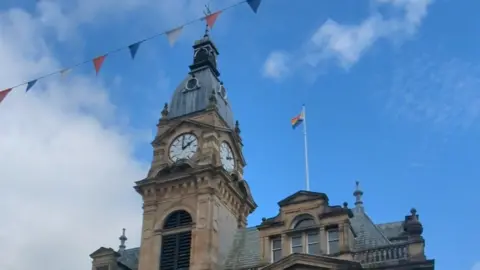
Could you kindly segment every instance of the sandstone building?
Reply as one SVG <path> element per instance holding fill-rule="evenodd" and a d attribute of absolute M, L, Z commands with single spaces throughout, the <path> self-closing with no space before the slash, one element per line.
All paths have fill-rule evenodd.
<path fill-rule="evenodd" d="M 140 247 L 125 249 L 125 231 L 120 238 L 121 244 L 118 250 L 102 247 L 91 254 L 93 270 L 177 270 L 184 269 L 197 270 L 220 269 L 224 270 L 271 269 L 366 269 L 427 270 L 434 269 L 434 261 L 426 258 L 424 254 L 425 241 L 422 236 L 423 227 L 415 210 L 397 222 L 376 225 L 366 213 L 361 199 L 363 194 L 358 185 L 354 193 L 356 199 L 354 208 L 349 208 L 347 204 L 331 206 L 327 194 L 307 191 L 299 191 L 277 203 L 281 210 L 272 218 L 264 218 L 259 226 L 247 227 L 247 217 L 257 206 L 243 174 L 245 160 L 243 155 L 239 124 L 234 120 L 226 89 L 221 80 L 217 65 L 218 50 L 208 34 L 193 44 L 194 56 L 190 71 L 176 89 L 169 104 L 165 104 L 153 144 L 153 162 L 146 178 L 136 182 L 135 190 L 143 197 L 143 222 Z"/>

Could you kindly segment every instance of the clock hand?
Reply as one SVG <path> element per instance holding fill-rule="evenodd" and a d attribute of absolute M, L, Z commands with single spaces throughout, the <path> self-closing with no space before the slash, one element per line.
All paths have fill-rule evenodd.
<path fill-rule="evenodd" d="M 226 157 L 227 160 L 233 160 L 233 157 Z"/>
<path fill-rule="evenodd" d="M 184 150 L 194 142 L 192 141 L 191 141 L 184 146 L 182 146 L 182 150 Z"/>
<path fill-rule="evenodd" d="M 182 151 L 184 149 L 184 145 L 185 137 L 182 137 Z"/>

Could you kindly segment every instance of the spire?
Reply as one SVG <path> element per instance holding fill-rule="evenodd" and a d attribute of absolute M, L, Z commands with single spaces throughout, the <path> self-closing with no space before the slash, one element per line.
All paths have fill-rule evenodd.
<path fill-rule="evenodd" d="M 119 238 L 119 239 L 121 243 L 119 247 L 119 252 L 123 252 L 126 248 L 125 243 L 127 240 L 127 238 L 125 234 L 126 229 L 125 228 L 121 229 L 123 230 L 122 234 Z"/>
<path fill-rule="evenodd" d="M 363 208 L 363 203 L 362 198 L 363 192 L 360 188 L 359 183 L 359 181 L 356 181 L 356 188 L 353 194 L 354 195 L 356 199 L 355 204 L 356 208 Z"/>

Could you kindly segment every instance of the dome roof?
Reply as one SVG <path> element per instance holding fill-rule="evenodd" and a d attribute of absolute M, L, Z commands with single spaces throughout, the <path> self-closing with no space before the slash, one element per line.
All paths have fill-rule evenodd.
<path fill-rule="evenodd" d="M 220 74 L 217 69 L 216 59 L 218 52 L 214 44 L 207 35 L 204 38 L 195 42 L 194 47 L 194 62 L 190 67 L 191 71 L 176 88 L 174 92 L 170 103 L 168 117 L 170 119 L 181 117 L 202 111 L 212 106 L 210 100 L 213 94 L 216 99 L 216 103 L 214 103 L 219 114 L 232 130 L 235 126 L 233 115 L 230 105 L 227 99 L 227 95 L 226 90 L 219 78 Z"/>

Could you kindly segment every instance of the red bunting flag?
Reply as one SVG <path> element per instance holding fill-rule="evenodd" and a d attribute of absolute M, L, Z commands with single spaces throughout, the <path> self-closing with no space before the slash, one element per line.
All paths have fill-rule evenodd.
<path fill-rule="evenodd" d="M 213 13 L 205 17 L 205 19 L 209 28 L 212 29 L 214 24 L 215 24 L 216 21 L 221 12 L 222 11 L 218 11 L 218 12 Z"/>
<path fill-rule="evenodd" d="M 95 69 L 97 76 L 103 64 L 106 57 L 106 55 L 102 55 L 104 56 L 100 56 L 93 59 L 93 62 Z"/>
<path fill-rule="evenodd" d="M 5 99 L 7 95 L 11 92 L 12 88 L 8 88 L 10 89 L 7 89 L 0 91 L 0 103 Z"/>

